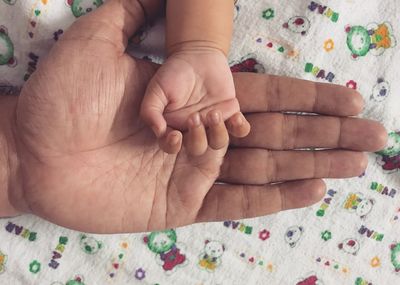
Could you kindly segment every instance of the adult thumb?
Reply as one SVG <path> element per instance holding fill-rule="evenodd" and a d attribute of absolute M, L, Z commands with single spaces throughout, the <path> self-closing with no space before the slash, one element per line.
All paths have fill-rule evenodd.
<path fill-rule="evenodd" d="M 128 43 L 128 39 L 145 23 L 146 17 L 146 13 L 143 7 L 138 0 L 110 0 L 94 11 L 82 17 L 72 25 L 68 32 L 62 37 L 69 39 L 73 38 L 86 39 L 91 39 L 96 38 L 114 44 L 117 53 L 123 53 L 125 50 Z M 163 7 L 160 4 L 160 9 Z"/>

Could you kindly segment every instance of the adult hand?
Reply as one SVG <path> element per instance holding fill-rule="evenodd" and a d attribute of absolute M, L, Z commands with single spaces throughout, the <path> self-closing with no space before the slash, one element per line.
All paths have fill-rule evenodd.
<path fill-rule="evenodd" d="M 361 174 L 366 166 L 366 157 L 361 151 L 373 151 L 382 147 L 387 139 L 382 125 L 369 121 L 336 116 L 349 116 L 358 114 L 362 107 L 361 96 L 345 88 L 265 75 L 235 74 L 237 93 L 243 111 L 253 113 L 246 116 L 252 125 L 252 131 L 246 139 L 232 141 L 234 148 L 229 148 L 224 161 L 225 150 L 209 150 L 202 157 L 189 157 L 184 150 L 177 155 L 168 155 L 161 151 L 153 134 L 139 119 L 139 108 L 147 84 L 158 67 L 150 63 L 132 58 L 124 53 L 127 40 L 144 20 L 141 8 L 135 0 L 111 0 L 95 11 L 77 21 L 54 47 L 25 85 L 15 107 L 16 120 L 12 130 L 15 147 L 10 143 L 9 150 L 15 150 L 9 169 L 9 199 L 12 207 L 20 212 L 29 212 L 60 225 L 81 231 L 105 233 L 147 231 L 175 227 L 199 222 L 254 217 L 292 208 L 305 207 L 318 201 L 324 194 L 324 183 L 318 178 L 329 177 L 348 177 Z M 285 110 L 324 113 L 334 117 L 315 116 L 303 117 L 278 113 Z M 320 151 L 281 151 L 305 147 L 326 147 L 340 150 Z M 284 183 L 268 185 L 272 182 Z"/>

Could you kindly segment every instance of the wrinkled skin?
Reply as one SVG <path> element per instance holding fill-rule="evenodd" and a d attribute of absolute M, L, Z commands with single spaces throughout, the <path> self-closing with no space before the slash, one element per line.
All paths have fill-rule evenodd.
<path fill-rule="evenodd" d="M 148 82 L 158 66 L 129 57 L 124 51 L 127 39 L 143 23 L 143 16 L 135 1 L 114 1 L 108 2 L 94 12 L 81 18 L 64 34 L 25 85 L 17 104 L 14 135 L 18 160 L 14 187 L 10 188 L 10 199 L 16 214 L 28 212 L 65 227 L 87 232 L 108 233 L 158 230 L 200 222 L 253 217 L 288 209 L 308 206 L 316 202 L 324 195 L 325 186 L 320 177 L 340 178 L 358 175 L 366 168 L 366 157 L 361 151 L 379 150 L 385 143 L 387 135 L 380 124 L 368 121 L 335 116 L 350 116 L 359 114 L 362 107 L 361 97 L 352 90 L 291 79 L 260 75 L 240 74 L 235 76 L 235 83 L 240 104 L 244 111 L 260 113 L 247 116 L 254 129 L 245 140 L 232 140 L 233 149 L 208 150 L 203 156 L 189 157 L 183 149 L 178 155 L 168 155 L 161 150 L 153 133 L 139 118 L 139 107 Z M 285 110 L 324 113 L 334 117 L 313 116 L 308 118 L 271 113 Z M 314 153 L 310 151 L 283 151 L 302 147 L 325 147 L 339 150 Z M 278 185 L 267 184 L 276 181 L 286 182 Z M 214 184 L 218 180 L 229 184 Z M 291 96 L 294 90 L 299 96 Z M 374 139 L 369 135 L 375 131 Z"/>

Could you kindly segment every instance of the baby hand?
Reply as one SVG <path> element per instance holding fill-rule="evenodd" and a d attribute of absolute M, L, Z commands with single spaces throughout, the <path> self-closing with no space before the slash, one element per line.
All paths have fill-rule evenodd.
<path fill-rule="evenodd" d="M 236 137 L 244 137 L 250 132 L 250 126 L 240 111 L 239 103 L 236 97 L 232 74 L 229 68 L 225 55 L 217 49 L 203 48 L 194 50 L 180 51 L 172 54 L 164 64 L 159 69 L 148 85 L 141 109 L 141 115 L 145 122 L 150 125 L 158 138 L 167 136 L 167 126 L 175 130 L 184 131 L 188 130 L 189 116 L 196 113 L 200 114 L 200 122 L 207 127 L 209 126 L 206 116 L 212 110 L 220 110 L 221 120 L 226 121 L 229 133 Z M 171 152 L 160 144 L 164 151 Z"/>
<path fill-rule="evenodd" d="M 207 150 L 209 145 L 213 150 L 227 149 L 229 142 L 229 137 L 228 132 L 224 123 L 222 119 L 222 115 L 220 111 L 216 110 L 212 110 L 207 114 L 206 118 L 206 122 L 208 126 L 207 132 L 200 118 L 199 113 L 195 113 L 189 117 L 188 126 L 188 133 L 184 137 L 184 143 L 186 150 L 189 155 L 195 156 L 199 156 L 204 154 Z"/>

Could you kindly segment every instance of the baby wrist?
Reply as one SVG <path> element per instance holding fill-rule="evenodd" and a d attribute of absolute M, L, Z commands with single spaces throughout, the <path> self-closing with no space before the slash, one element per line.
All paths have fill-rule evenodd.
<path fill-rule="evenodd" d="M 171 44 L 167 46 L 167 55 L 168 57 L 174 54 L 181 53 L 189 52 L 192 53 L 196 53 L 213 52 L 222 53 L 226 58 L 228 54 L 228 50 L 217 43 L 213 41 L 201 40 L 191 40 L 189 41 L 180 42 L 172 44 Z"/>

